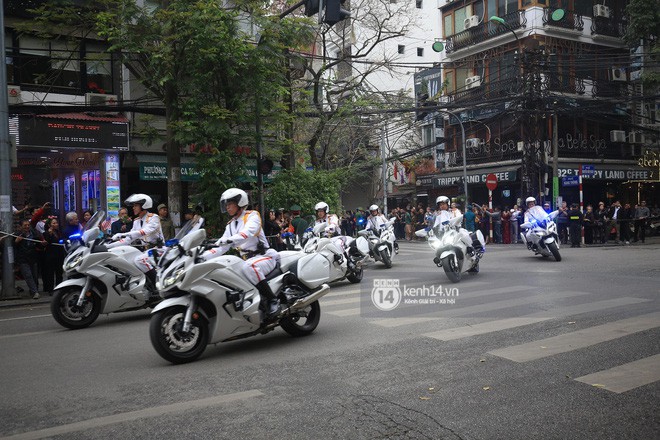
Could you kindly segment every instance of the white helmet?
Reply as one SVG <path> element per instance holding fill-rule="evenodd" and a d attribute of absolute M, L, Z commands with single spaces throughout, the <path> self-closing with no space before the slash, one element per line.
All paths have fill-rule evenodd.
<path fill-rule="evenodd" d="M 248 204 L 248 196 L 246 192 L 240 189 L 236 188 L 230 188 L 222 193 L 220 200 L 221 210 L 223 213 L 227 212 L 226 208 L 227 202 L 234 202 L 241 208 L 245 208 Z"/>
<path fill-rule="evenodd" d="M 319 202 L 314 206 L 314 210 L 317 211 L 322 210 L 326 212 L 326 215 L 329 211 L 329 206 L 327 203 L 323 202 Z"/>
<path fill-rule="evenodd" d="M 536 205 L 536 200 L 535 198 L 530 196 L 530 197 L 527 198 L 525 202 L 527 206 L 530 202 L 534 202 Z"/>
<path fill-rule="evenodd" d="M 378 205 L 374 204 L 370 206 L 369 209 L 370 213 L 372 211 L 378 211 L 379 209 Z"/>
<path fill-rule="evenodd" d="M 450 203 L 450 199 L 446 196 L 438 196 L 436 200 L 436 205 L 438 205 L 440 203 L 445 203 L 449 204 Z"/>
<path fill-rule="evenodd" d="M 145 194 L 139 193 L 130 196 L 126 199 L 124 203 L 129 206 L 136 204 L 141 205 L 142 209 L 146 210 L 152 208 L 153 204 L 152 198 Z"/>

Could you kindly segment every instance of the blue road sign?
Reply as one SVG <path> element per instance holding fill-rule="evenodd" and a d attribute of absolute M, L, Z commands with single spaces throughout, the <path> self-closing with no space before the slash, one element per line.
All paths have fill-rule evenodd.
<path fill-rule="evenodd" d="M 582 172 L 583 176 L 593 176 L 595 173 L 595 166 L 593 165 L 582 165 Z"/>
<path fill-rule="evenodd" d="M 565 187 L 574 186 L 578 186 L 579 184 L 579 177 L 577 176 L 565 176 L 563 177 L 562 178 L 562 185 Z"/>

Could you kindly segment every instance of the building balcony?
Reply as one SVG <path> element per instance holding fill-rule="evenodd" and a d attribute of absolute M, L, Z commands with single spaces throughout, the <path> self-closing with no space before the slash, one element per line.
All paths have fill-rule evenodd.
<path fill-rule="evenodd" d="M 543 10 L 543 25 L 549 30 L 561 30 L 574 31 L 581 34 L 584 28 L 583 16 L 573 11 L 568 11 L 564 9 L 553 7 L 545 7 Z M 559 20 L 555 20 L 557 10 L 563 10 L 564 13 Z"/>
<path fill-rule="evenodd" d="M 593 38 L 600 36 L 622 39 L 627 29 L 627 23 L 620 18 L 614 17 L 592 17 L 591 32 Z"/>
<path fill-rule="evenodd" d="M 446 43 L 446 53 L 449 54 L 478 44 L 498 36 L 505 34 L 514 30 L 526 27 L 525 10 L 519 10 L 507 14 L 502 17 L 505 21 L 506 25 L 502 25 L 495 23 L 485 22 L 448 37 Z"/>

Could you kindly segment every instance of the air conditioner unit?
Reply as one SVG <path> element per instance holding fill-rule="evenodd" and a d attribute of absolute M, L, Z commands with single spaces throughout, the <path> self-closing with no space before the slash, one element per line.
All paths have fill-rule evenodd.
<path fill-rule="evenodd" d="M 601 4 L 597 4 L 593 6 L 593 15 L 594 17 L 598 17 L 609 18 L 610 16 L 610 9 L 606 6 Z"/>
<path fill-rule="evenodd" d="M 87 105 L 94 106 L 100 106 L 102 105 L 113 106 L 117 105 L 117 99 L 118 99 L 117 95 L 102 94 L 96 93 L 86 93 L 85 98 Z"/>
<path fill-rule="evenodd" d="M 645 138 L 643 133 L 634 131 L 636 132 L 631 132 L 629 136 L 629 142 L 635 144 L 642 144 L 645 142 Z"/>
<path fill-rule="evenodd" d="M 8 88 L 8 104 L 12 105 L 13 104 L 18 104 L 22 103 L 21 91 L 20 86 L 9 85 Z"/>
<path fill-rule="evenodd" d="M 481 77 L 479 76 L 472 76 L 465 79 L 465 85 L 466 89 L 469 89 L 479 87 L 481 84 Z"/>
<path fill-rule="evenodd" d="M 614 130 L 610 131 L 610 141 L 613 142 L 625 142 L 626 140 L 626 132 L 621 130 Z"/>
<path fill-rule="evenodd" d="M 464 25 L 465 29 L 467 29 L 478 26 L 479 24 L 479 17 L 475 15 L 469 17 L 464 20 Z"/>
<path fill-rule="evenodd" d="M 610 80 L 613 81 L 627 81 L 627 77 L 625 69 L 621 68 L 611 68 L 609 72 L 610 74 Z"/>
<path fill-rule="evenodd" d="M 466 148 L 475 148 L 479 147 L 480 144 L 481 146 L 482 140 L 478 138 L 469 138 L 467 139 L 466 140 Z"/>

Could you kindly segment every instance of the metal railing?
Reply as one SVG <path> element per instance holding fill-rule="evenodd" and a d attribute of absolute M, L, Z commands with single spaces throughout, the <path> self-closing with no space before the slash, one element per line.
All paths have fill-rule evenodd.
<path fill-rule="evenodd" d="M 581 31 L 584 29 L 584 23 L 582 15 L 575 12 L 566 10 L 562 8 L 550 7 L 545 7 L 543 10 L 543 26 L 555 27 L 572 30 Z M 564 13 L 561 19 L 555 20 L 553 15 L 558 9 L 563 9 Z"/>
<path fill-rule="evenodd" d="M 616 17 L 593 17 L 591 27 L 591 35 L 599 35 L 617 38 L 622 38 L 627 30 L 627 23 L 621 19 Z"/>
<path fill-rule="evenodd" d="M 497 23 L 485 22 L 477 26 L 470 28 L 448 37 L 446 43 L 446 53 L 448 54 L 480 43 L 488 40 L 494 37 L 510 32 L 517 29 L 526 27 L 525 10 L 517 10 L 509 13 L 503 16 L 506 25 L 501 25 Z"/>

